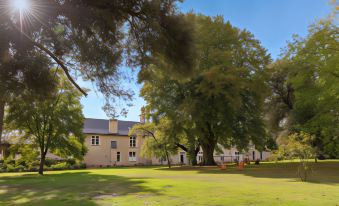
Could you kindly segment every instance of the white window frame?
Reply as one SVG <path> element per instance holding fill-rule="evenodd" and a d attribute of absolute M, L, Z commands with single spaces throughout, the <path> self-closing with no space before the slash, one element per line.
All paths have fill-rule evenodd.
<path fill-rule="evenodd" d="M 130 139 L 129 144 L 130 148 L 135 148 L 136 146 L 136 137 L 135 136 L 131 136 Z"/>
<path fill-rule="evenodd" d="M 135 151 L 131 151 L 127 154 L 129 154 L 128 157 L 130 162 L 136 162 L 137 161 L 136 156 L 136 152 Z"/>
<path fill-rule="evenodd" d="M 91 144 L 92 146 L 96 146 L 100 145 L 100 137 L 96 135 L 93 135 L 91 138 Z"/>

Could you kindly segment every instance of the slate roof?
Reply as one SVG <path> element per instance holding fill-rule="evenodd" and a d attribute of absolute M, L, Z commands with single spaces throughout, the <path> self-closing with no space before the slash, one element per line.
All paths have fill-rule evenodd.
<path fill-rule="evenodd" d="M 118 120 L 118 133 L 113 133 L 109 132 L 109 120 L 102 119 L 98 119 L 86 118 L 84 124 L 83 132 L 86 134 L 109 134 L 124 135 L 128 135 L 129 129 L 133 127 L 134 125 L 139 123 L 140 122 L 128 121 L 124 121 Z"/>

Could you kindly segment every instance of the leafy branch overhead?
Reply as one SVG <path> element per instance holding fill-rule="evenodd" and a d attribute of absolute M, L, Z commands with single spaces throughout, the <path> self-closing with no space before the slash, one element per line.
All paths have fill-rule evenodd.
<path fill-rule="evenodd" d="M 33 62 L 42 56 L 49 61 L 45 69 L 50 69 L 58 64 L 64 71 L 66 75 L 76 88 L 84 94 L 87 93 L 75 82 L 78 77 L 88 80 L 95 84 L 98 90 L 105 96 L 108 103 L 115 103 L 117 98 L 122 98 L 126 100 L 131 100 L 132 96 L 131 92 L 125 89 L 120 85 L 123 78 L 121 66 L 141 67 L 140 75 L 148 65 L 155 62 L 153 57 L 161 57 L 163 62 L 171 66 L 166 68 L 168 72 L 184 75 L 190 73 L 193 63 L 191 56 L 192 51 L 191 44 L 192 40 L 191 33 L 192 27 L 176 9 L 176 0 L 157 0 L 147 1 L 139 0 L 125 1 L 115 0 L 86 1 L 79 0 L 53 1 L 36 0 L 31 2 L 31 9 L 25 13 L 23 20 L 19 21 L 18 14 L 6 10 L 6 6 L 1 7 L 1 12 L 0 23 L 1 27 L 0 31 L 1 39 L 0 51 L 2 59 L 0 66 L 9 73 L 16 74 L 22 72 L 24 76 L 29 71 L 24 67 L 18 67 L 14 68 L 13 61 L 22 62 L 22 57 L 31 56 Z M 31 77 L 27 75 L 28 78 L 19 79 L 15 82 L 33 82 Z M 0 93 L 4 92 L 4 87 L 9 87 L 5 85 L 0 87 Z M 0 81 L 3 85 L 11 82 Z M 10 4 L 9 0 L 4 4 Z"/>

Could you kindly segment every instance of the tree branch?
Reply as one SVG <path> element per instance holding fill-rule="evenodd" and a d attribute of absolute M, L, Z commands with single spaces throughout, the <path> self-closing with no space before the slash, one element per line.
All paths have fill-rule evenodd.
<path fill-rule="evenodd" d="M 89 95 L 76 83 L 72 77 L 69 72 L 69 70 L 61 60 L 57 57 L 50 51 L 41 44 L 37 42 L 32 39 L 26 34 L 19 29 L 13 24 L 11 25 L 18 31 L 28 40 L 35 46 L 39 48 L 41 50 L 47 53 L 57 64 L 61 66 L 70 82 L 85 96 Z"/>
<path fill-rule="evenodd" d="M 183 145 L 179 143 L 175 143 L 176 146 L 180 148 L 186 152 L 189 150 Z"/>

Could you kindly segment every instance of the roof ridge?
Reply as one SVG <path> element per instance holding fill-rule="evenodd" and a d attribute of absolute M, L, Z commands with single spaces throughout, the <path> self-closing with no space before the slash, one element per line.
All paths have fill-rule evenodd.
<path fill-rule="evenodd" d="M 98 120 L 106 120 L 106 121 L 110 119 L 106 119 L 94 118 L 86 118 L 85 116 L 85 119 L 89 119 Z"/>
<path fill-rule="evenodd" d="M 122 122 L 127 122 L 140 123 L 139 121 L 127 120 L 118 120 L 120 119 L 116 120 Z M 86 119 L 99 120 L 103 120 L 108 121 L 111 119 L 107 119 L 95 118 L 84 118 Z"/>

